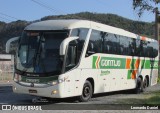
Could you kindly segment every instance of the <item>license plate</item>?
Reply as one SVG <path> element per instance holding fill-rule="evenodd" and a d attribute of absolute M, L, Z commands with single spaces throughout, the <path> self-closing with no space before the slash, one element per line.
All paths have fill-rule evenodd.
<path fill-rule="evenodd" d="M 37 90 L 35 90 L 29 89 L 29 93 L 37 93 Z"/>

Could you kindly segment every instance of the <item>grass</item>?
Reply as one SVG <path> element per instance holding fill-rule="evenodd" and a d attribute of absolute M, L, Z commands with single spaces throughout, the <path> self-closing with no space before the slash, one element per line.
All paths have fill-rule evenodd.
<path fill-rule="evenodd" d="M 160 66 L 159 64 L 158 73 L 158 78 L 157 82 L 160 83 Z"/>
<path fill-rule="evenodd" d="M 158 95 L 156 96 L 154 96 L 148 99 L 147 99 L 145 104 L 151 104 L 160 105 L 160 101 L 158 100 L 160 100 L 160 96 Z"/>
<path fill-rule="evenodd" d="M 151 97 L 145 100 L 145 104 L 153 104 L 160 105 L 160 91 L 155 91 L 157 92 L 153 92 Z"/>
<path fill-rule="evenodd" d="M 159 74 L 157 82 L 160 84 L 160 76 Z"/>
<path fill-rule="evenodd" d="M 140 98 L 135 98 L 125 99 L 118 101 L 122 104 L 140 104 L 155 105 L 160 105 L 160 91 L 156 91 L 148 94 L 142 94 L 144 95 Z"/>

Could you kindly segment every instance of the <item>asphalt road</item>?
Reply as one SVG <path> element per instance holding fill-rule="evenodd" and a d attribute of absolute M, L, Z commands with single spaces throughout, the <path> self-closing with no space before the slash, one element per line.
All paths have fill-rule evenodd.
<path fill-rule="evenodd" d="M 131 109 L 132 104 L 121 104 L 119 100 L 125 99 L 136 98 L 143 98 L 144 96 L 144 94 L 149 93 L 151 94 L 152 92 L 160 90 L 160 84 L 158 84 L 154 86 L 148 88 L 146 92 L 142 94 L 131 94 L 130 92 L 126 91 L 121 91 L 109 93 L 100 94 L 94 95 L 92 99 L 88 102 L 78 103 L 80 102 L 76 101 L 76 98 L 58 99 L 50 99 L 42 98 L 35 96 L 21 94 L 17 94 L 13 93 L 12 88 L 11 86 L 7 85 L 0 85 L 0 104 L 3 105 L 16 105 L 14 106 L 22 105 L 20 106 L 28 105 L 41 106 L 43 110 L 80 110 L 78 109 L 87 110 L 119 110 L 119 109 L 123 110 L 127 110 Z"/>

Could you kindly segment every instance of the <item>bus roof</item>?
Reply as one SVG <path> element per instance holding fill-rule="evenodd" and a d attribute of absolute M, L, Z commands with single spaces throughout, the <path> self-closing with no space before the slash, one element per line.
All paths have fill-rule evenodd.
<path fill-rule="evenodd" d="M 63 30 L 77 28 L 89 28 L 102 31 L 111 33 L 115 34 L 129 37 L 134 38 L 140 38 L 141 40 L 154 41 L 155 41 L 155 40 L 147 38 L 147 37 L 140 36 L 136 34 L 132 33 L 122 29 L 118 28 L 103 24 L 91 21 L 85 20 L 69 19 L 64 19 L 62 20 L 50 20 L 42 21 L 34 23 L 31 24 L 26 27 L 25 30 Z"/>

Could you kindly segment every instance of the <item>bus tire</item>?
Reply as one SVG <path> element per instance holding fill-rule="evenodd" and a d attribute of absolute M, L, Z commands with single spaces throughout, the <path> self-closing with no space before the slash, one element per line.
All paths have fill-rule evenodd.
<path fill-rule="evenodd" d="M 143 85 L 142 92 L 146 91 L 146 89 L 148 85 L 147 79 L 146 76 L 143 82 Z"/>
<path fill-rule="evenodd" d="M 92 96 L 93 92 L 93 88 L 91 83 L 87 80 L 86 80 L 84 84 L 81 96 L 79 98 L 80 103 L 81 102 L 85 102 L 89 101 Z"/>
<path fill-rule="evenodd" d="M 134 92 L 137 94 L 141 93 L 143 90 L 143 80 L 139 77 L 138 77 L 135 90 Z"/>

